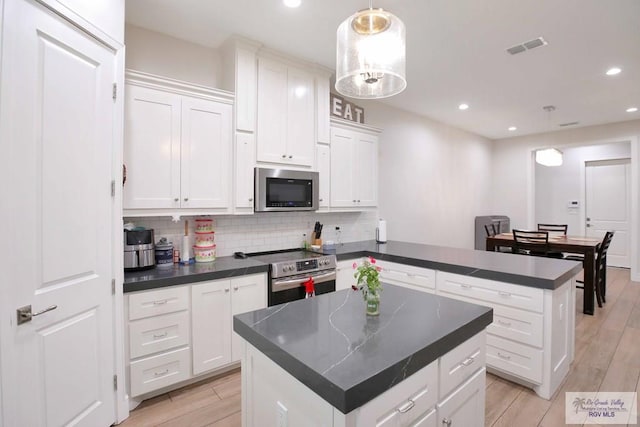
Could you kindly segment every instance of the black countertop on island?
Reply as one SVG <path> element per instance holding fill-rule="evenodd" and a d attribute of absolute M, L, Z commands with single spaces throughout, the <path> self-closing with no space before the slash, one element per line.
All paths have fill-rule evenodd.
<path fill-rule="evenodd" d="M 381 295 L 380 316 L 373 317 L 365 315 L 365 303 L 360 292 L 345 290 L 234 316 L 234 330 L 252 345 L 340 411 L 346 414 L 366 403 L 486 328 L 492 322 L 493 314 L 490 308 L 386 284 Z"/>
<path fill-rule="evenodd" d="M 170 267 L 156 267 L 148 270 L 129 272 L 125 272 L 123 293 L 147 290 L 202 281 L 221 279 L 251 274 L 268 272 L 268 265 L 250 258 L 244 259 L 237 259 L 233 257 L 221 257 L 212 262 L 181 265 L 176 264 Z"/>
<path fill-rule="evenodd" d="M 541 257 L 516 255 L 505 253 L 493 252 L 392 241 L 382 244 L 372 240 L 338 245 L 336 249 L 327 252 L 336 254 L 338 261 L 351 259 L 364 256 L 371 256 L 377 259 L 463 275 L 545 289 L 555 289 L 577 274 L 582 268 L 582 263 L 572 261 Z"/>

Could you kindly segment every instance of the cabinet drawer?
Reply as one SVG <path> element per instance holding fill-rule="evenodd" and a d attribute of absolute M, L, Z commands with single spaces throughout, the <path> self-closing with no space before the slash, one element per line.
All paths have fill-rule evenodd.
<path fill-rule="evenodd" d="M 437 291 L 444 296 L 448 296 L 448 294 L 464 296 L 472 299 L 491 302 L 512 307 L 542 313 L 543 309 L 543 299 L 544 291 L 540 289 L 481 279 L 448 273 L 437 272 Z"/>
<path fill-rule="evenodd" d="M 129 294 L 129 320 L 141 319 L 142 318 L 184 310 L 188 309 L 188 301 L 189 291 L 187 286 L 171 287 L 159 290 L 147 291 Z"/>
<path fill-rule="evenodd" d="M 187 347 L 136 361 L 131 363 L 130 369 L 131 387 L 131 396 L 137 396 L 185 380 L 189 378 L 191 369 L 190 364 L 190 349 Z"/>
<path fill-rule="evenodd" d="M 167 314 L 138 320 L 130 322 L 129 327 L 130 357 L 135 358 L 167 350 L 188 344 L 189 340 L 189 314 L 187 310 L 182 312 Z"/>
<path fill-rule="evenodd" d="M 493 323 L 486 328 L 488 333 L 536 347 L 542 348 L 543 344 L 543 315 L 526 311 L 514 309 L 494 304 Z"/>
<path fill-rule="evenodd" d="M 387 281 L 390 283 L 409 284 L 414 285 L 420 288 L 435 289 L 435 271 L 433 270 L 411 266 L 398 264 L 385 261 L 377 261 L 377 265 L 383 269 L 380 275 L 382 281 Z"/>
<path fill-rule="evenodd" d="M 486 357 L 487 359 L 487 365 L 528 380 L 538 384 L 542 383 L 543 357 L 543 350 L 534 348 L 497 337 L 487 333 Z"/>
<path fill-rule="evenodd" d="M 440 383 L 440 390 L 439 397 L 442 399 L 454 389 L 469 378 L 479 369 L 485 366 L 485 344 L 486 332 L 483 331 L 461 344 L 440 358 L 439 375 Z"/>
<path fill-rule="evenodd" d="M 438 362 L 435 361 L 408 377 L 399 384 L 393 387 L 356 410 L 358 412 L 356 425 L 384 427 L 397 426 L 406 426 L 412 423 L 425 419 L 425 423 L 416 425 L 426 425 L 426 415 L 434 408 L 437 401 L 437 380 Z"/>

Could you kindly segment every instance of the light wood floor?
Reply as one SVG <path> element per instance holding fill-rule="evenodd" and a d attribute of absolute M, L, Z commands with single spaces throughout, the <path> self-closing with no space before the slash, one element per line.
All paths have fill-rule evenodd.
<path fill-rule="evenodd" d="M 565 391 L 640 391 L 640 283 L 629 281 L 629 270 L 610 268 L 608 272 L 607 303 L 592 316 L 582 315 L 582 291 L 578 289 L 576 327 L 576 354 L 569 374 L 550 402 L 540 398 L 533 391 L 490 374 L 487 375 L 485 425 L 510 427 L 543 426 L 555 427 L 564 425 L 565 409 Z M 207 380 L 143 402 L 121 426 L 190 426 L 237 427 L 241 425 L 240 410 L 240 371 L 236 370 L 224 376 Z"/>

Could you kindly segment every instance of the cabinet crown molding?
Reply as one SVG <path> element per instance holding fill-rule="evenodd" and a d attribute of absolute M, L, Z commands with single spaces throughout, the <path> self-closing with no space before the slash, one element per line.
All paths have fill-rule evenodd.
<path fill-rule="evenodd" d="M 330 122 L 331 126 L 345 129 L 352 130 L 374 134 L 378 134 L 382 133 L 383 129 L 368 125 L 354 122 L 342 119 L 331 117 Z"/>
<path fill-rule="evenodd" d="M 129 84 L 166 91 L 182 95 L 195 96 L 224 103 L 233 104 L 236 95 L 232 92 L 205 86 L 139 71 L 128 69 L 125 72 L 125 82 Z"/>

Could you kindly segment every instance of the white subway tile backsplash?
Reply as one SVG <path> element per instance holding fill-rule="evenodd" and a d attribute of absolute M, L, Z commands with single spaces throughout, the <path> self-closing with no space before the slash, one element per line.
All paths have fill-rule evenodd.
<path fill-rule="evenodd" d="M 237 251 L 252 252 L 293 248 L 302 246 L 303 233 L 309 240 L 316 220 L 324 225 L 322 236 L 323 241 L 331 240 L 344 243 L 348 242 L 374 239 L 378 216 L 376 210 L 367 212 L 324 213 L 310 212 L 285 212 L 265 213 L 243 216 L 213 216 L 217 256 L 228 256 Z M 190 245 L 194 245 L 195 217 L 183 217 L 176 223 L 169 217 L 151 217 L 129 218 L 124 217 L 124 222 L 132 222 L 136 225 L 154 229 L 157 242 L 163 236 L 174 243 L 174 247 L 181 248 L 185 220 L 189 220 Z M 340 227 L 340 234 L 335 230 L 336 226 Z"/>

